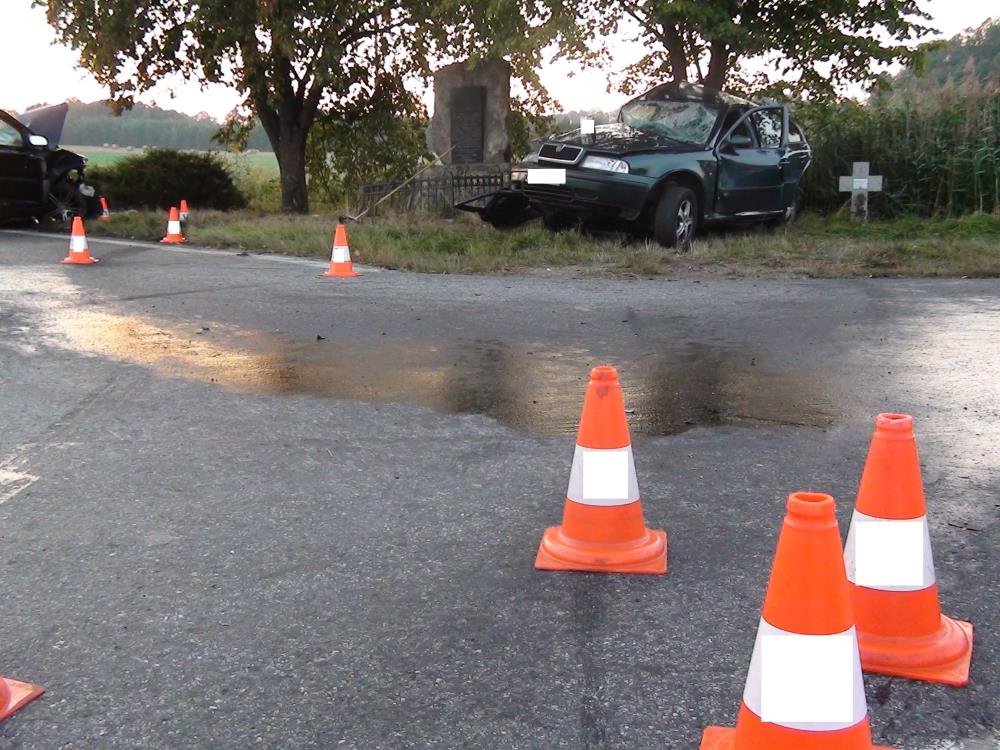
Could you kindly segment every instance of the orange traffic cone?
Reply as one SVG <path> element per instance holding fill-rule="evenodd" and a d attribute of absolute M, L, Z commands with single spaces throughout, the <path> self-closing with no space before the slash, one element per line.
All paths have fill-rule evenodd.
<path fill-rule="evenodd" d="M 89 252 L 89 248 L 84 229 L 84 224 L 81 217 L 77 216 L 73 219 L 68 256 L 60 262 L 64 264 L 73 264 L 86 265 L 98 263 L 99 259 L 92 257 Z"/>
<path fill-rule="evenodd" d="M 189 215 L 189 207 L 187 202 L 184 198 L 180 201 L 179 212 L 179 220 L 182 222 L 187 222 Z"/>
<path fill-rule="evenodd" d="M 912 417 L 901 414 L 879 414 L 862 476 L 845 551 L 845 560 L 857 621 L 864 671 L 960 686 L 968 684 L 973 641 L 973 624 L 952 619 L 941 613 Z"/>
<path fill-rule="evenodd" d="M 44 688 L 30 684 L 21 682 L 0 676 L 0 722 L 45 692 Z"/>
<path fill-rule="evenodd" d="M 169 212 L 167 231 L 166 235 L 160 242 L 166 244 L 180 244 L 185 242 L 185 237 L 182 235 L 178 209 L 172 206 Z"/>
<path fill-rule="evenodd" d="M 799 492 L 790 495 L 780 535 L 735 729 L 709 726 L 703 734 L 701 750 L 873 750 L 856 633 L 833 498 L 826 494 Z"/>
<path fill-rule="evenodd" d="M 100 221 L 110 221 L 110 213 L 107 201 L 105 197 L 101 195 L 100 202 L 102 208 L 102 212 L 99 218 Z"/>
<path fill-rule="evenodd" d="M 339 278 L 356 277 L 361 274 L 353 270 L 347 236 L 346 229 L 343 223 L 337 223 L 333 243 L 331 261 L 329 268 L 322 276 L 327 277 L 334 277 Z"/>
<path fill-rule="evenodd" d="M 545 530 L 534 566 L 541 570 L 662 574 L 667 573 L 667 539 L 665 531 L 646 529 L 634 465 L 621 388 L 616 370 L 609 365 L 593 368 L 585 396 L 567 494 L 562 525 Z"/>

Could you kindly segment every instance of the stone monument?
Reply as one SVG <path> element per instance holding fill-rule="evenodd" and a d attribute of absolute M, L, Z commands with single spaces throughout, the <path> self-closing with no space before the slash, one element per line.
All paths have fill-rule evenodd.
<path fill-rule="evenodd" d="M 478 164 L 496 164 L 510 161 L 510 144 L 508 132 L 508 123 L 510 115 L 510 89 L 511 69 L 509 64 L 501 59 L 482 62 L 471 68 L 467 62 L 457 63 L 439 69 L 434 75 L 434 112 L 431 123 L 431 141 L 434 152 L 442 157 L 443 163 L 447 165 Z"/>

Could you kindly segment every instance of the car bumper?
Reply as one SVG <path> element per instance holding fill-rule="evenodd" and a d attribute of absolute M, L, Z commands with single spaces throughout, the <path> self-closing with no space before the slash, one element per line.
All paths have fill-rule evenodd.
<path fill-rule="evenodd" d="M 566 172 L 566 183 L 560 185 L 542 184 L 530 184 L 526 181 L 511 181 L 511 191 L 523 193 L 534 208 L 547 213 L 557 213 L 587 216 L 597 215 L 634 221 L 640 215 L 655 184 L 655 180 L 647 177 L 585 169 L 569 168 Z"/>

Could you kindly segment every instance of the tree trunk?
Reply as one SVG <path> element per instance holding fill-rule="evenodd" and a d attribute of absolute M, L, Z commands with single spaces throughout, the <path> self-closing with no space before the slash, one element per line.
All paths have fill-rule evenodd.
<path fill-rule="evenodd" d="M 303 99 L 292 90 L 290 83 L 286 83 L 284 97 L 278 101 L 276 106 L 271 105 L 266 91 L 254 92 L 254 107 L 278 161 L 282 204 L 282 210 L 289 213 L 309 213 L 309 199 L 306 178 L 306 145 L 308 134 L 313 124 L 321 87 L 318 87 Z"/>
<path fill-rule="evenodd" d="M 283 139 L 274 147 L 279 167 L 282 204 L 282 211 L 289 213 L 309 213 L 309 199 L 306 178 L 305 147 L 306 136 L 296 133 Z"/>
<path fill-rule="evenodd" d="M 683 38 L 677 27 L 668 17 L 661 21 L 661 37 L 665 43 L 671 67 L 672 80 L 679 82 L 688 82 L 688 61 L 685 50 Z"/>
<path fill-rule="evenodd" d="M 704 81 L 706 86 L 720 91 L 724 88 L 728 72 L 731 66 L 730 51 L 726 42 L 716 40 L 710 44 L 710 59 L 708 71 Z"/>

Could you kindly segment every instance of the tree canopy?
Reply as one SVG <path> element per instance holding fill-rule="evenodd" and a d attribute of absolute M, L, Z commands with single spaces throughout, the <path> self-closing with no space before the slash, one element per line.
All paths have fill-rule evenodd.
<path fill-rule="evenodd" d="M 932 42 L 927 45 L 925 57 L 920 68 L 903 70 L 890 85 L 896 93 L 916 96 L 926 94 L 928 88 L 938 89 L 951 85 L 972 83 L 995 90 L 1000 89 L 1000 16 L 945 42 Z"/>
<path fill-rule="evenodd" d="M 542 5 L 522 0 L 349 0 L 140 0 L 35 0 L 46 7 L 48 19 L 62 40 L 79 50 L 81 63 L 109 88 L 112 100 L 124 108 L 168 74 L 179 73 L 199 82 L 229 83 L 245 96 L 245 114 L 258 116 L 279 160 L 283 206 L 288 211 L 308 211 L 305 164 L 307 137 L 320 111 L 342 122 L 360 111 L 384 112 L 384 103 L 374 106 L 373 98 L 399 89 L 399 81 L 427 78 L 432 62 L 503 53 L 526 79 L 535 99 L 542 95 L 532 65 L 543 42 L 540 35 L 553 14 Z"/>
<path fill-rule="evenodd" d="M 842 83 L 871 83 L 879 76 L 879 66 L 911 60 L 916 53 L 914 41 L 929 30 L 923 23 L 930 18 L 920 10 L 916 0 L 698 0 L 572 0 L 584 39 L 591 40 L 586 56 L 600 58 L 606 55 L 599 42 L 620 28 L 638 28 L 638 38 L 649 51 L 625 71 L 623 86 L 632 93 L 666 79 L 695 81 L 717 89 L 758 90 L 769 87 L 783 89 L 788 93 L 807 91 L 819 95 L 832 94 Z M 766 61 L 769 73 L 748 74 L 740 65 L 751 60 Z"/>

